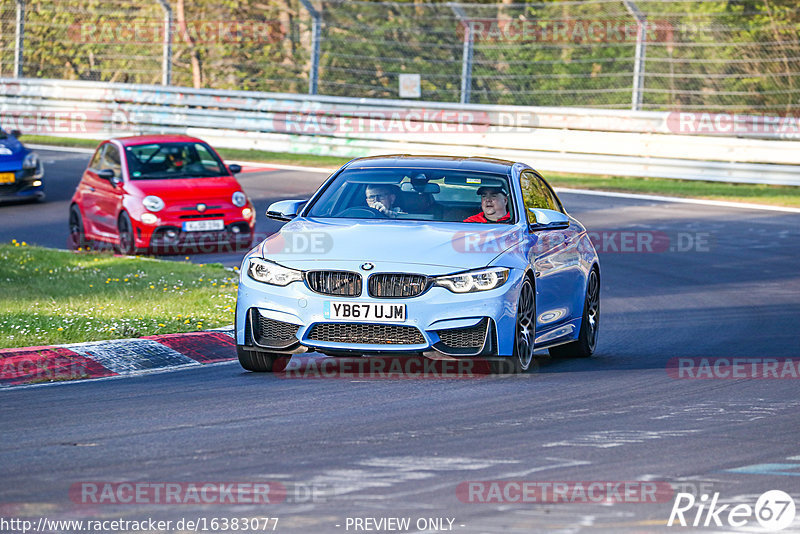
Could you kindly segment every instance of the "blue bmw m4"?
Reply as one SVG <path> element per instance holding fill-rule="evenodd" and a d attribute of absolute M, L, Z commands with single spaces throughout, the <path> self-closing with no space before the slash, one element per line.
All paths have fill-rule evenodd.
<path fill-rule="evenodd" d="M 587 357 L 594 353 L 598 334 L 600 302 L 600 273 L 598 257 L 583 225 L 567 213 L 556 194 L 539 173 L 525 164 L 495 159 L 398 155 L 354 159 L 332 174 L 308 200 L 286 200 L 270 205 L 266 216 L 288 223 L 244 256 L 236 306 L 235 333 L 239 361 L 246 370 L 269 372 L 278 357 L 312 351 L 332 356 L 419 355 L 441 358 L 485 358 L 494 372 L 521 372 L 530 369 L 535 350 L 549 349 L 551 355 Z"/>

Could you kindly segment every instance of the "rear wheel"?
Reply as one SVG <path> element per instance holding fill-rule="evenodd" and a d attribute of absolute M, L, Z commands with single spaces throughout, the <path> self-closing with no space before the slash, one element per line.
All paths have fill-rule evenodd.
<path fill-rule="evenodd" d="M 532 282 L 526 277 L 523 281 L 518 302 L 515 330 L 514 352 L 511 358 L 496 358 L 490 363 L 492 374 L 514 374 L 527 371 L 534 361 L 535 314 L 535 297 Z"/>
<path fill-rule="evenodd" d="M 119 253 L 127 255 L 134 255 L 136 251 L 133 226 L 128 214 L 123 212 L 120 216 L 118 222 L 118 230 L 119 240 L 118 249 Z"/>
<path fill-rule="evenodd" d="M 579 357 L 583 358 L 590 357 L 594 352 L 597 344 L 600 313 L 600 302 L 599 295 L 600 285 L 598 272 L 594 268 L 590 273 L 588 281 L 580 332 L 577 340 L 569 343 L 550 348 L 549 352 L 552 357 L 565 358 Z"/>
<path fill-rule="evenodd" d="M 247 348 L 241 345 L 237 345 L 237 354 L 241 366 L 246 370 L 254 372 L 273 372 L 273 366 L 279 355 L 248 350 Z"/>
<path fill-rule="evenodd" d="M 77 205 L 73 205 L 70 209 L 69 220 L 69 248 L 74 249 L 81 248 L 87 246 L 87 241 L 85 236 L 85 232 L 80 211 Z"/>

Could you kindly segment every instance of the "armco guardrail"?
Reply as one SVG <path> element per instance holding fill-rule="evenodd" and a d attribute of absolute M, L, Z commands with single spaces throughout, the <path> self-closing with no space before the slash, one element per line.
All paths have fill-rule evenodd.
<path fill-rule="evenodd" d="M 595 174 L 674 178 L 800 186 L 800 129 L 796 118 L 560 108 L 467 105 L 197 89 L 58 80 L 0 79 L 0 119 L 5 127 L 43 134 L 98 138 L 139 133 L 186 133 L 199 136 L 218 146 L 353 157 L 389 153 L 479 155 L 524 161 L 541 170 Z"/>

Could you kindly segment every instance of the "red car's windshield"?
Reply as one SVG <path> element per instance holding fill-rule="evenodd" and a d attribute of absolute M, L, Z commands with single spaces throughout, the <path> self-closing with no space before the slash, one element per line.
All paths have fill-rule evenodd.
<path fill-rule="evenodd" d="M 125 148 L 126 152 L 129 175 L 132 180 L 149 179 L 181 179 L 225 176 L 229 174 L 223 163 L 206 144 L 194 142 L 169 142 L 130 146 Z"/>

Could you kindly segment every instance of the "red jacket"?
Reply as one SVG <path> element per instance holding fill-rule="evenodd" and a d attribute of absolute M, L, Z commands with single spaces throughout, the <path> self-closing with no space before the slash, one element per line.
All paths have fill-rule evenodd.
<path fill-rule="evenodd" d="M 507 213 L 502 217 L 496 221 L 491 221 L 486 218 L 485 214 L 482 211 L 477 214 L 469 217 L 462 222 L 477 222 L 482 223 L 499 222 L 503 222 L 510 221 L 510 213 Z"/>

